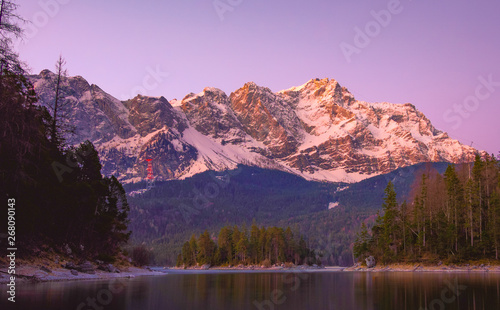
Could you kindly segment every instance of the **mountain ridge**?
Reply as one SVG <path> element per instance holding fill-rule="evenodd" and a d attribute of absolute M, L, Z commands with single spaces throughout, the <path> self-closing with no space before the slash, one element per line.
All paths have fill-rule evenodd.
<path fill-rule="evenodd" d="M 240 164 L 280 170 L 295 174 L 310 180 L 351 183 L 421 162 L 444 162 L 457 163 L 472 160 L 477 150 L 461 144 L 433 126 L 430 121 L 413 104 L 369 103 L 358 100 L 334 79 L 312 79 L 304 84 L 274 93 L 268 88 L 249 82 L 228 95 L 220 89 L 206 86 L 201 93 L 190 93 L 181 100 L 168 101 L 165 97 L 138 96 L 121 102 L 97 86 L 89 83 L 81 76 L 63 78 L 62 88 L 63 100 L 67 105 L 70 122 L 74 124 L 76 135 L 67 138 L 70 145 L 89 140 L 95 144 L 101 156 L 104 175 L 116 175 L 123 182 L 135 182 L 146 178 L 147 158 L 152 158 L 155 176 L 159 179 L 182 179 L 204 171 L 233 169 Z M 39 74 L 30 76 L 41 105 L 49 106 L 55 95 L 55 74 L 46 69 Z"/>

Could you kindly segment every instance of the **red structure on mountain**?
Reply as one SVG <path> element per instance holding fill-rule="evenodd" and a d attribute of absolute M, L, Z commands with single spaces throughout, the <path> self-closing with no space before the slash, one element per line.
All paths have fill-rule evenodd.
<path fill-rule="evenodd" d="M 148 181 L 153 180 L 154 176 L 153 177 L 153 172 L 152 159 L 146 159 L 147 163 L 148 161 L 147 174 L 147 179 L 150 180 Z"/>

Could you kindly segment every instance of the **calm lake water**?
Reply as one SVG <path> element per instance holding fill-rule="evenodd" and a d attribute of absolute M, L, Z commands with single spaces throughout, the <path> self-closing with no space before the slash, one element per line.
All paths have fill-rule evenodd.
<path fill-rule="evenodd" d="M 374 272 L 370 273 L 358 272 L 330 272 L 326 271 L 297 273 L 287 272 L 209 272 L 175 271 L 163 276 L 141 277 L 108 281 L 91 281 L 57 282 L 18 286 L 15 306 L 7 300 L 6 290 L 2 288 L 0 309 L 50 309 L 107 310 L 128 309 L 135 310 L 158 309 L 212 309 L 216 310 L 263 309 L 339 309 L 343 310 L 382 309 L 463 309 L 500 309 L 500 273 L 420 273 Z"/>

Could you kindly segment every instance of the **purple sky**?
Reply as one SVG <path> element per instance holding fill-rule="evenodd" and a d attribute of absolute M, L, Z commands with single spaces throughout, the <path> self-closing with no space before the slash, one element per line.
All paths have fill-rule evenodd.
<path fill-rule="evenodd" d="M 79 75 L 120 99 L 134 97 L 139 90 L 142 94 L 181 99 L 190 92 L 200 92 L 206 85 L 220 88 L 229 94 L 250 80 L 275 91 L 303 84 L 311 78 L 333 78 L 349 89 L 357 99 L 371 102 L 382 101 L 397 103 L 411 102 L 431 120 L 436 127 L 465 143 L 492 153 L 500 151 L 500 33 L 500 1 L 427 1 L 395 0 L 373 1 L 215 0 L 47 0 L 33 1 L 21 0 L 19 14 L 34 23 L 26 26 L 26 39 L 19 46 L 20 57 L 37 73 L 46 68 L 53 70 L 56 59 L 61 54 L 66 58 L 69 75 Z M 219 11 L 213 6 L 218 3 Z"/>

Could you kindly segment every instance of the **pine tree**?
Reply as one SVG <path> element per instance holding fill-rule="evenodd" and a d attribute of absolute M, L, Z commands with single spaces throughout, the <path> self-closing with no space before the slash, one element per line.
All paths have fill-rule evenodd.
<path fill-rule="evenodd" d="M 183 265 L 183 261 L 182 256 L 181 254 L 178 254 L 176 261 L 176 267 L 181 267 Z"/>
<path fill-rule="evenodd" d="M 285 245 L 284 236 L 284 232 L 282 228 L 274 227 L 269 228 L 270 241 L 271 261 L 277 263 L 284 261 L 284 251 Z"/>
<path fill-rule="evenodd" d="M 407 236 L 408 228 L 408 208 L 406 200 L 401 204 L 400 208 L 400 212 L 399 210 L 402 231 L 402 235 L 403 251 L 406 254 L 407 249 L 406 246 L 408 238 Z"/>
<path fill-rule="evenodd" d="M 240 233 L 240 238 L 236 245 L 236 249 L 235 250 L 240 261 L 241 261 L 244 263 L 246 262 L 247 254 L 248 256 L 249 243 L 247 238 L 245 234 L 244 233 Z"/>
<path fill-rule="evenodd" d="M 462 229 L 461 220 L 462 216 L 461 211 L 463 208 L 463 188 L 459 179 L 457 175 L 456 170 L 454 165 L 449 165 L 446 170 L 444 175 L 445 179 L 447 200 L 447 206 L 450 210 L 450 213 L 452 217 L 452 226 L 454 238 L 454 249 L 455 253 L 458 253 L 459 240 L 461 240 L 460 233 Z"/>
<path fill-rule="evenodd" d="M 218 241 L 218 246 L 220 254 L 219 253 L 221 261 L 232 263 L 232 255 L 233 251 L 232 244 L 232 232 L 231 228 L 224 226 L 220 231 L 219 233 L 217 243 Z"/>
<path fill-rule="evenodd" d="M 259 243 L 260 235 L 260 231 L 258 227 L 254 222 L 251 227 L 250 234 L 250 243 L 249 245 L 251 253 L 251 259 L 252 263 L 256 264 L 260 262 L 260 256 L 261 258 L 260 252 L 261 248 Z"/>
<path fill-rule="evenodd" d="M 422 248 L 425 250 L 426 248 L 426 244 L 428 220 L 427 213 L 428 205 L 427 200 L 428 202 L 427 189 L 427 178 L 428 178 L 426 174 L 423 174 L 422 177 L 421 192 L 419 197 L 420 199 L 420 215 L 422 216 L 421 223 L 422 232 L 421 239 Z"/>
<path fill-rule="evenodd" d="M 258 244 L 259 246 L 259 257 L 258 261 L 260 262 L 266 259 L 270 259 L 268 256 L 269 251 L 268 250 L 269 246 L 268 237 L 266 229 L 263 226 L 260 231 Z"/>
<path fill-rule="evenodd" d="M 294 235 L 290 227 L 287 227 L 284 233 L 285 249 L 285 258 L 287 262 L 293 261 L 293 254 L 295 251 L 296 247 L 294 237 Z"/>
<path fill-rule="evenodd" d="M 55 96 L 53 102 L 49 105 L 52 119 L 52 122 L 50 126 L 50 138 L 52 143 L 62 149 L 64 148 L 64 144 L 65 134 L 72 132 L 72 128 L 68 123 L 68 109 L 69 103 L 64 101 L 63 100 L 63 85 L 64 81 L 67 76 L 67 71 L 65 68 L 66 62 L 61 54 L 56 63 L 56 79 L 54 88 L 55 92 Z"/>
<path fill-rule="evenodd" d="M 473 177 L 472 188 L 472 202 L 474 210 L 473 212 L 474 222 L 478 224 L 476 224 L 477 233 L 479 236 L 479 242 L 481 243 L 483 239 L 483 215 L 484 211 L 483 194 L 483 176 L 484 164 L 480 156 L 477 153 L 476 155 L 472 172 Z"/>
<path fill-rule="evenodd" d="M 190 260 L 191 262 L 192 260 L 192 265 L 194 265 L 198 263 L 197 259 L 198 253 L 198 245 L 195 234 L 193 234 L 189 242 L 190 248 L 190 252 L 192 256 Z"/>
<path fill-rule="evenodd" d="M 198 255 L 197 259 L 198 263 L 203 264 L 213 264 L 213 260 L 215 252 L 216 247 L 214 241 L 211 239 L 209 234 L 207 230 L 205 230 L 200 236 L 198 240 Z"/>
<path fill-rule="evenodd" d="M 104 180 L 105 190 L 105 194 L 101 196 L 100 200 L 101 204 L 96 215 L 96 234 L 91 242 L 96 243 L 95 240 L 100 240 L 98 244 L 100 244 L 99 253 L 101 255 L 115 256 L 119 251 L 121 246 L 128 242 L 131 232 L 127 231 L 129 222 L 128 215 L 130 209 L 127 200 L 125 191 L 122 186 L 116 178 L 113 176 Z"/>
<path fill-rule="evenodd" d="M 475 225 L 474 216 L 475 212 L 474 199 L 474 185 L 472 179 L 468 179 L 466 183 L 464 192 L 465 200 L 467 208 L 468 216 L 466 220 L 468 234 L 466 238 L 470 243 L 471 250 L 474 246 L 474 233 Z"/>
<path fill-rule="evenodd" d="M 13 1 L 1 0 L 0 7 L 0 96 L 2 96 L 3 88 L 2 84 L 4 75 L 9 72 L 18 75 L 25 75 L 24 64 L 19 61 L 18 54 L 13 49 L 12 45 L 14 39 L 20 39 L 23 35 L 23 31 L 20 24 L 27 22 L 15 12 L 19 6 Z"/>
<path fill-rule="evenodd" d="M 383 206 L 384 214 L 382 218 L 382 229 L 383 233 L 382 237 L 382 241 L 385 245 L 384 246 L 384 257 L 388 259 L 398 253 L 392 253 L 390 247 L 397 248 L 396 234 L 399 229 L 397 224 L 398 214 L 398 207 L 396 194 L 393 183 L 389 182 L 385 190 L 385 194 Z"/>
<path fill-rule="evenodd" d="M 238 261 L 237 253 L 236 251 L 237 247 L 237 243 L 238 243 L 241 237 L 242 232 L 239 230 L 238 226 L 235 225 L 233 228 L 232 232 L 231 241 L 231 251 L 232 249 L 231 256 L 231 261 L 236 262 Z"/>
<path fill-rule="evenodd" d="M 183 245 L 182 250 L 182 261 L 185 266 L 191 266 L 195 264 L 194 257 L 195 256 L 192 251 L 192 248 L 190 242 L 186 241 Z"/>
<path fill-rule="evenodd" d="M 369 251 L 370 237 L 370 236 L 368 232 L 366 224 L 363 222 L 361 226 L 361 231 L 358 233 L 354 244 L 353 251 L 355 257 L 362 261 L 367 257 Z"/>
<path fill-rule="evenodd" d="M 491 180 L 491 191 L 489 212 L 490 216 L 488 217 L 490 221 L 489 225 L 495 259 L 498 260 L 500 256 L 499 257 L 500 243 L 500 166 L 498 161 L 493 157 L 491 164 L 492 171 L 491 172 L 492 179 Z"/>

